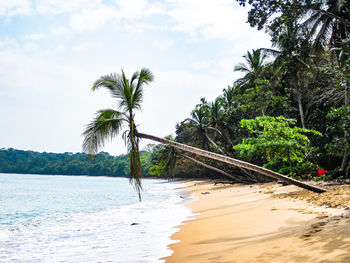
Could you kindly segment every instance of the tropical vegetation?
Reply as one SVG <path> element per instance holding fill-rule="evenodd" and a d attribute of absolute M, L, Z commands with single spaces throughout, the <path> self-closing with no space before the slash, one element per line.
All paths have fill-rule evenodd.
<path fill-rule="evenodd" d="M 327 0 L 289 1 L 236 0 L 240 5 L 249 7 L 248 23 L 259 30 L 263 29 L 270 35 L 273 48 L 263 47 L 247 51 L 243 56 L 242 62 L 233 62 L 233 70 L 243 75 L 227 87 L 211 102 L 204 98 L 194 108 L 189 118 L 177 123 L 175 141 L 234 158 L 242 159 L 294 178 L 302 179 L 347 179 L 350 175 L 350 124 L 349 120 L 350 68 L 350 1 Z M 263 181 L 267 179 L 254 173 L 201 157 L 201 161 L 248 180 Z M 175 169 L 175 175 L 186 173 L 190 176 L 200 171 L 190 171 L 194 164 L 180 157 L 181 166 Z M 317 176 L 316 169 L 324 169 L 328 172 L 320 178 Z M 157 158 L 159 164 L 163 158 L 160 149 Z M 201 171 L 208 170 L 202 167 Z"/>

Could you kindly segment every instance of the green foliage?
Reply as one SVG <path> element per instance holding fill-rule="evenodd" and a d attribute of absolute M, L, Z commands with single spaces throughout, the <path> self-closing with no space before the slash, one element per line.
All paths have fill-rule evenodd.
<path fill-rule="evenodd" d="M 258 116 L 262 114 L 265 114 L 267 110 L 274 101 L 274 98 L 271 87 L 269 84 L 269 81 L 265 80 L 266 81 L 260 81 L 260 84 L 249 87 L 244 90 L 240 90 L 236 89 L 236 94 L 235 99 L 239 102 L 241 110 L 244 112 L 248 112 L 252 116 Z"/>
<path fill-rule="evenodd" d="M 330 119 L 330 122 L 328 122 L 327 127 L 328 132 L 331 136 L 331 142 L 327 146 L 328 153 L 339 156 L 342 156 L 343 154 L 350 155 L 350 138 L 349 134 L 350 128 L 350 106 L 343 106 L 336 108 L 331 108 L 327 115 L 328 119 Z"/>
<path fill-rule="evenodd" d="M 315 169 L 321 167 L 330 171 L 321 178 L 325 179 L 331 175 L 338 177 L 336 169 L 343 165 L 350 172 L 350 165 L 348 153 L 350 146 L 347 119 L 348 113 L 342 105 L 348 107 L 350 90 L 350 1 L 289 1 L 235 0 L 241 5 L 249 5 L 248 22 L 252 27 L 265 28 L 270 36 L 274 49 L 262 48 L 246 52 L 243 63 L 236 64 L 234 70 L 244 73 L 242 77 L 229 86 L 212 103 L 202 98 L 201 103 L 195 106 L 191 118 L 187 119 L 176 126 L 176 136 L 175 140 L 237 158 L 241 157 L 250 158 L 250 162 L 267 167 L 285 174 L 291 174 L 299 178 L 309 178 L 315 175 Z M 178 170 L 189 172 L 192 176 L 199 171 L 190 171 L 192 166 L 184 164 Z M 322 136 L 314 130 L 322 131 Z M 286 116 L 273 118 L 268 116 Z M 296 125 L 307 129 L 297 128 Z"/>
<path fill-rule="evenodd" d="M 297 120 L 293 119 L 288 119 L 281 116 L 277 117 L 266 116 L 253 119 L 245 119 L 241 120 L 241 126 L 247 128 L 254 137 L 244 138 L 241 144 L 234 146 L 234 149 L 240 152 L 240 156 L 245 158 L 254 156 L 255 155 L 263 155 L 267 162 L 264 166 L 278 171 L 285 174 L 289 174 L 300 175 L 305 172 L 305 164 L 301 165 L 302 163 L 306 162 L 312 151 L 314 151 L 308 138 L 305 134 L 309 133 L 310 134 L 321 135 L 320 133 L 314 130 L 304 129 L 294 126 Z M 296 172 L 294 167 L 298 167 Z"/>
<path fill-rule="evenodd" d="M 156 162 L 152 167 L 151 166 L 149 171 L 151 175 L 155 175 L 160 177 L 164 177 L 167 176 L 170 180 L 170 178 L 174 178 L 175 167 L 178 160 L 178 158 L 176 150 L 174 147 L 163 145 L 159 145 L 155 147 L 155 154 Z M 173 140 L 172 136 L 168 136 L 164 139 Z"/>
<path fill-rule="evenodd" d="M 112 156 L 105 152 L 98 153 L 93 159 L 89 158 L 87 154 L 83 153 L 48 153 L 44 152 L 42 153 L 31 151 L 26 151 L 9 148 L 9 149 L 0 149 L 0 173 L 12 173 L 35 174 L 64 175 L 78 175 L 101 176 L 124 177 L 128 177 L 129 173 L 129 161 L 127 155 Z M 153 165 L 152 152 L 141 151 L 141 163 L 143 174 L 147 177 L 152 175 L 148 173 L 149 167 Z"/>

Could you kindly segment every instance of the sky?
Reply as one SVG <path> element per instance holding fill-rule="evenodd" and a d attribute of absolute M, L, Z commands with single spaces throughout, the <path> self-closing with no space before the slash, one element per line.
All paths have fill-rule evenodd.
<path fill-rule="evenodd" d="M 0 0 L 0 148 L 11 148 L 44 152 L 82 152 L 82 134 L 85 126 L 93 119 L 96 110 L 107 108 L 115 108 L 116 102 L 106 90 L 91 91 L 92 83 L 101 76 L 114 72 L 120 73 L 122 68 L 130 79 L 132 73 L 144 67 L 151 69 L 155 76 L 155 81 L 144 87 L 144 99 L 142 111 L 135 114 L 139 132 L 147 133 L 162 137 L 175 133 L 175 125 L 189 117 L 191 112 L 203 96 L 210 101 L 222 94 L 222 90 L 233 83 L 241 74 L 233 71 L 234 65 L 245 60 L 241 57 L 253 48 L 270 47 L 270 41 L 268 35 L 249 26 L 246 22 L 248 9 L 240 6 L 233 0 L 107 0 L 72 0 L 68 1 L 54 0 Z M 122 138 L 117 138 L 106 144 L 102 150 L 114 155 L 123 154 L 127 151 Z M 145 147 L 150 141 L 141 141 L 141 148 Z"/>

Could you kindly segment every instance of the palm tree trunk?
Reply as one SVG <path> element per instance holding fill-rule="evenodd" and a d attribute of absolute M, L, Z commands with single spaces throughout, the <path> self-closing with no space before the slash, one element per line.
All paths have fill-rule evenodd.
<path fill-rule="evenodd" d="M 293 179 L 278 173 L 256 165 L 225 156 L 200 149 L 183 144 L 161 138 L 151 135 L 140 133 L 135 134 L 140 138 L 148 139 L 180 149 L 189 152 L 205 157 L 213 159 L 224 162 L 229 164 L 248 169 L 267 176 L 286 182 L 311 191 L 319 193 L 326 192 L 326 190 L 321 188 L 304 183 Z"/>
<path fill-rule="evenodd" d="M 216 149 L 222 154 L 224 154 L 224 151 L 210 138 L 207 134 L 206 132 L 205 135 L 207 139 L 210 143 L 211 144 L 216 148 L 214 149 Z"/>
<path fill-rule="evenodd" d="M 298 105 L 299 111 L 302 127 L 304 130 L 305 128 L 305 118 L 302 102 L 301 97 L 301 93 L 300 88 L 298 84 L 296 84 L 295 91 L 296 89 L 296 94 Z"/>
<path fill-rule="evenodd" d="M 225 152 L 209 137 L 207 133 L 205 133 L 205 135 L 208 141 L 223 155 L 225 155 Z M 238 167 L 240 170 L 248 176 L 251 177 L 249 178 L 255 182 L 258 182 L 258 180 L 257 180 L 247 171 L 243 168 L 242 167 Z M 230 143 L 232 144 L 231 141 Z"/>
<path fill-rule="evenodd" d="M 197 164 L 206 168 L 214 171 L 232 179 L 234 182 L 243 183 L 247 183 L 235 177 L 222 170 L 204 163 L 193 158 L 184 154 L 177 153 L 184 158 L 185 158 Z"/>
<path fill-rule="evenodd" d="M 298 105 L 299 115 L 300 115 L 300 119 L 302 126 L 302 128 L 305 128 L 305 119 L 304 114 L 301 97 L 301 93 L 300 88 L 298 82 L 295 78 L 292 77 L 289 81 L 290 86 L 295 92 Z M 297 75 L 299 79 L 299 71 L 297 74 Z"/>
<path fill-rule="evenodd" d="M 348 147 L 349 146 L 345 145 L 344 153 L 341 166 L 340 169 L 341 172 L 344 173 L 344 174 L 347 179 L 346 168 L 349 161 L 348 160 Z M 347 87 L 345 87 L 345 95 L 344 104 L 345 106 L 349 106 L 349 88 Z M 344 132 L 344 137 L 346 142 L 349 135 L 349 133 L 346 129 Z"/>

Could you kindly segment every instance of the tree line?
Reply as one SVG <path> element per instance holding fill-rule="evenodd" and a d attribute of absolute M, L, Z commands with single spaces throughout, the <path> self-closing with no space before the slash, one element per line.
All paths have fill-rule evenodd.
<path fill-rule="evenodd" d="M 78 175 L 101 176 L 129 177 L 129 161 L 127 155 L 112 156 L 105 152 L 100 152 L 91 159 L 86 153 L 72 153 L 68 152 L 64 153 L 53 153 L 18 150 L 10 148 L 8 149 L 0 149 L 0 173 L 11 173 L 34 174 L 67 175 Z M 150 152 L 145 151 L 141 151 L 142 169 L 143 174 L 147 177 L 152 176 L 147 172 L 152 165 L 152 157 Z"/>

